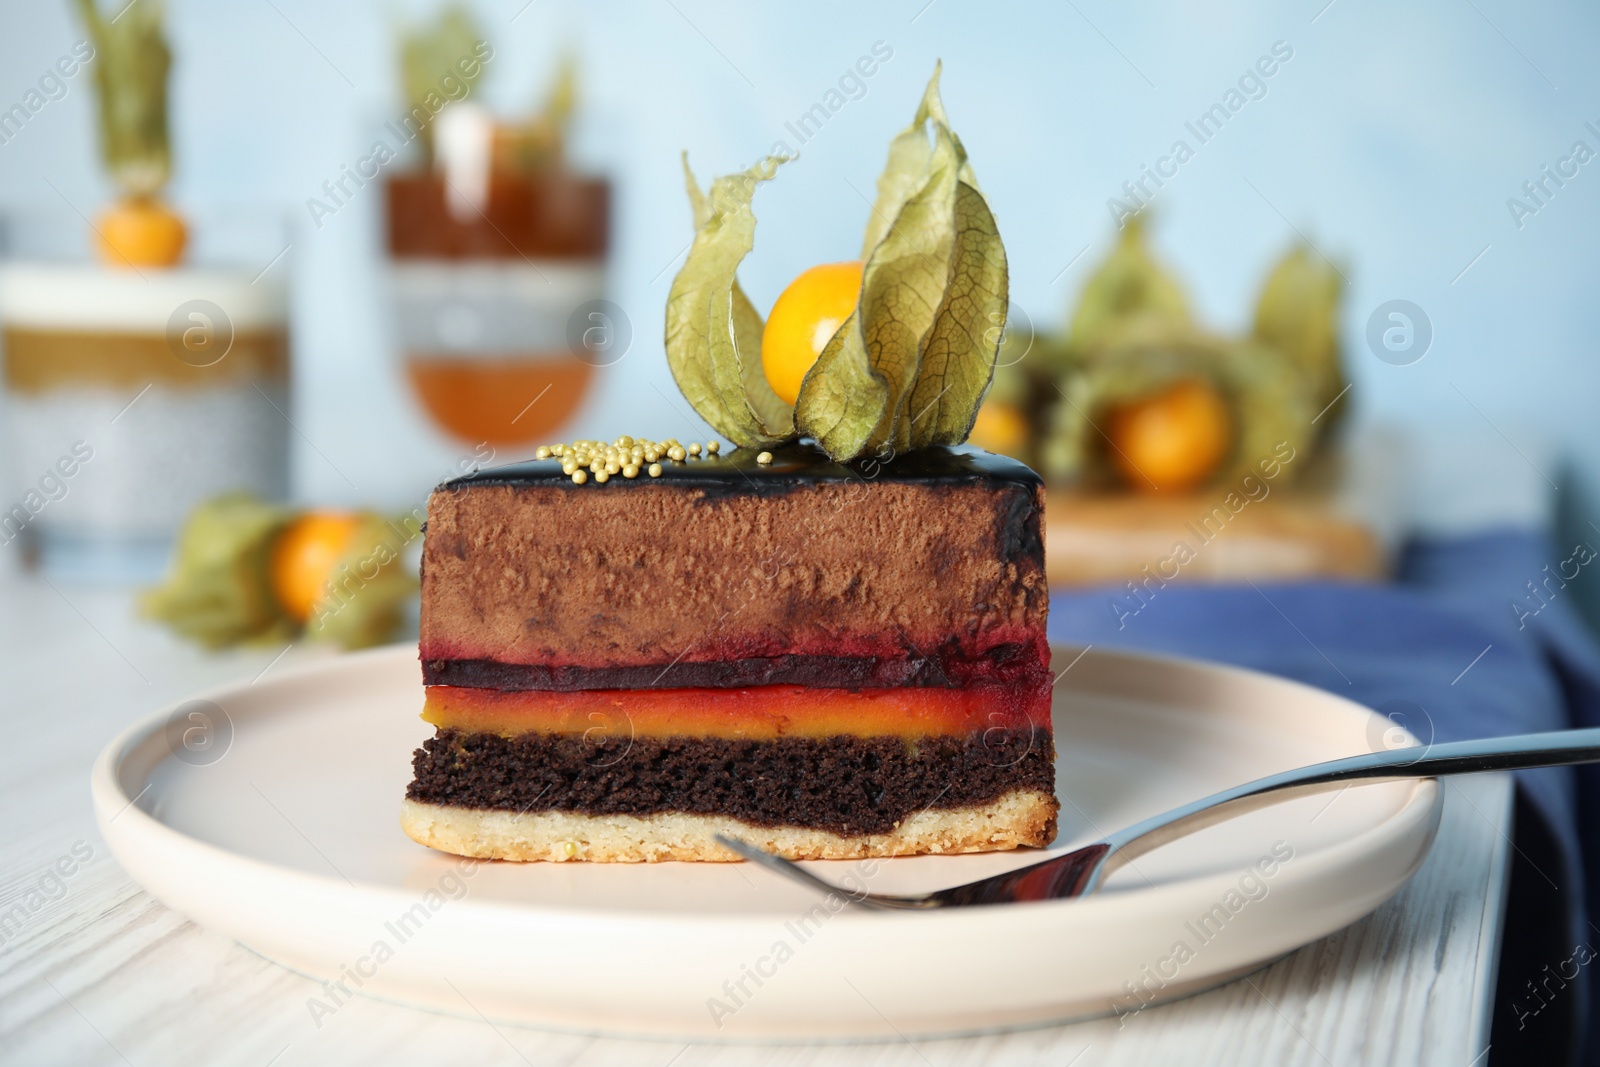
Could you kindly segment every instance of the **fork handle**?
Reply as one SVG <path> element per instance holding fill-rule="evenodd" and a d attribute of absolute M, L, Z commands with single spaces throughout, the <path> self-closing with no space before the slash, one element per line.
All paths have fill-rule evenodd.
<path fill-rule="evenodd" d="M 1425 778 L 1488 771 L 1503 771 L 1600 762 L 1600 728 L 1587 728 L 1416 746 L 1338 759 L 1272 775 L 1222 791 L 1131 826 L 1106 838 L 1111 851 L 1100 871 L 1100 879 L 1115 868 L 1165 844 L 1215 824 L 1296 797 L 1325 792 L 1342 785 Z"/>

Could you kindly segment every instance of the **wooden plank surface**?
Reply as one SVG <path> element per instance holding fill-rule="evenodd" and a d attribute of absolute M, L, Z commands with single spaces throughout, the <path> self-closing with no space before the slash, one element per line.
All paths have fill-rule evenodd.
<path fill-rule="evenodd" d="M 243 1064 L 257 1067 L 328 1063 L 615 1064 L 655 1067 L 742 1063 L 948 1065 L 1051 1063 L 1079 1067 L 1269 1063 L 1297 1065 L 1480 1064 L 1487 1036 L 1496 944 L 1509 849 L 1511 782 L 1502 775 L 1450 782 L 1438 842 L 1411 885 L 1371 917 L 1227 986 L 1135 1016 L 965 1039 L 769 1049 L 607 1039 L 528 1030 L 358 998 L 319 1027 L 306 1006 L 318 985 L 182 918 L 149 898 L 112 861 L 94 827 L 86 784 L 92 759 L 110 736 L 139 717 L 200 688 L 269 671 L 316 653 L 272 647 L 209 657 L 133 620 L 127 596 L 4 578 L 0 583 L 0 658 L 8 685 L 0 717 L 8 742 L 0 751 L 0 801 L 9 832 L 0 842 L 0 915 L 22 913 L 0 933 L 0 1062 L 34 1064 Z M 50 877 L 59 860 L 72 873 Z"/>

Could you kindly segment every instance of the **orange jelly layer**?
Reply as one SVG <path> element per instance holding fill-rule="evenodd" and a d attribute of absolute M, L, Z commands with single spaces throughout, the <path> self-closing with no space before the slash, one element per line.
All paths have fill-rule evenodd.
<path fill-rule="evenodd" d="M 1015 687 L 831 689 L 781 685 L 734 689 L 702 688 L 560 692 L 495 690 L 447 686 L 427 686 L 424 719 L 437 727 L 510 736 L 531 732 L 616 735 L 736 738 L 760 740 L 786 737 L 883 736 L 918 737 L 966 734 L 975 730 L 1005 729 L 1023 731 L 1050 730 L 1050 692 L 1047 684 L 1022 690 Z"/>

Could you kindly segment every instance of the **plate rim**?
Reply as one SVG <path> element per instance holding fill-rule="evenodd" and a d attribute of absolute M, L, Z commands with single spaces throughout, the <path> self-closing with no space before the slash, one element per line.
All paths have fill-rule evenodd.
<path fill-rule="evenodd" d="M 1131 885 L 1083 899 L 905 914 L 841 908 L 829 922 L 842 935 L 820 942 L 793 988 L 726 1030 L 681 983 L 634 982 L 626 1010 L 617 1012 L 614 966 L 631 963 L 640 976 L 669 974 L 692 951 L 699 981 L 737 975 L 790 911 L 792 900 L 736 912 L 642 910 L 631 897 L 610 906 L 453 895 L 435 942 L 360 989 L 362 996 L 429 1011 L 574 1033 L 717 1044 L 833 1044 L 1013 1031 L 1121 1013 L 1108 970 L 1132 963 L 1128 952 L 1161 951 L 1144 932 L 1180 920 L 1197 899 L 1219 899 L 1237 887 L 1241 872 L 1232 867 L 1151 886 Z M 235 850 L 229 838 L 213 843 L 164 822 L 137 805 L 161 767 L 175 757 L 164 735 L 171 713 L 193 699 L 252 696 L 248 717 L 285 715 L 285 694 L 325 676 L 362 671 L 396 685 L 403 669 L 421 686 L 414 645 L 396 645 L 296 664 L 262 686 L 240 678 L 167 704 L 121 729 L 96 758 L 90 781 L 96 821 L 112 854 L 140 887 L 166 906 L 312 982 L 348 977 L 344 953 L 365 926 L 417 903 L 421 886 L 348 879 Z M 1195 975 L 1161 987 L 1153 1003 L 1193 995 L 1259 969 L 1370 914 L 1407 884 L 1433 849 L 1445 795 L 1435 779 L 1388 783 L 1395 806 L 1372 822 L 1298 856 L 1288 894 Z M 1066 686 L 1086 694 L 1142 698 L 1117 682 L 1142 669 L 1156 691 L 1143 698 L 1181 714 L 1226 715 L 1227 704 L 1205 695 L 1181 696 L 1196 670 L 1225 686 L 1312 702 L 1309 711 L 1382 718 L 1346 697 L 1264 672 L 1201 660 L 1081 646 L 1052 645 L 1052 655 L 1096 651 L 1107 673 Z M 871 1013 L 851 999 L 841 1015 L 819 1026 L 815 998 L 828 996 L 814 969 L 831 963 L 901 999 L 891 1019 L 870 1000 Z M 970 961 L 986 984 L 907 978 L 890 961 L 915 957 L 934 945 L 963 945 L 984 957 Z M 1060 970 L 1075 944 L 1039 937 L 1042 932 L 1099 940 L 1106 961 Z M 553 987 L 535 972 L 521 977 L 526 959 L 565 959 L 577 983 Z M 433 967 L 472 967 L 456 976 L 483 1004 L 437 990 Z M 990 955 L 987 946 L 1016 946 Z"/>

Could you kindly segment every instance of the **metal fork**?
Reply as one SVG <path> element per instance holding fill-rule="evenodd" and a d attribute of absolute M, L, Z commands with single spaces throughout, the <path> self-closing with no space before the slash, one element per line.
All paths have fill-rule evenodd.
<path fill-rule="evenodd" d="M 1321 792 L 1343 785 L 1600 762 L 1600 727 L 1400 748 L 1329 761 L 1275 774 L 1213 794 L 1111 834 L 1103 840 L 1038 863 L 962 885 L 923 894 L 895 895 L 848 890 L 818 877 L 797 864 L 725 835 L 717 835 L 718 842 L 742 856 L 820 893 L 838 895 L 855 904 L 873 909 L 918 910 L 1084 897 L 1098 890 L 1111 872 L 1158 847 L 1212 825 L 1282 801 Z"/>

